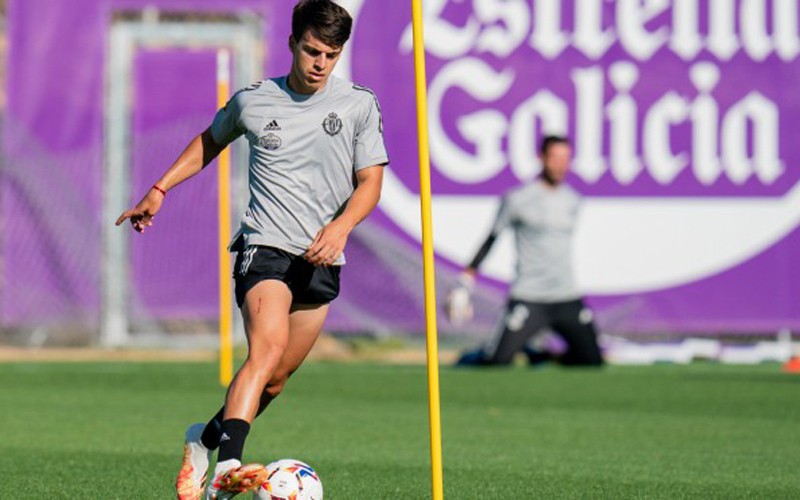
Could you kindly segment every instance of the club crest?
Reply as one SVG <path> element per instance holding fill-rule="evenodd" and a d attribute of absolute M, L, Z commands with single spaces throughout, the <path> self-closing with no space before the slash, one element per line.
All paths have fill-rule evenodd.
<path fill-rule="evenodd" d="M 342 121 L 335 112 L 332 112 L 324 119 L 322 124 L 323 128 L 328 135 L 333 136 L 337 134 L 341 131 L 342 125 Z"/>
<path fill-rule="evenodd" d="M 265 149 L 272 151 L 276 150 L 280 147 L 282 142 L 279 136 L 272 133 L 268 133 L 268 134 L 264 136 L 259 138 L 259 145 Z"/>

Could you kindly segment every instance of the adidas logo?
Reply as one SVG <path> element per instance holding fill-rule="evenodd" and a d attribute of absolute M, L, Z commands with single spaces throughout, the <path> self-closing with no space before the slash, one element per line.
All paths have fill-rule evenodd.
<path fill-rule="evenodd" d="M 273 120 L 265 126 L 263 130 L 266 131 L 272 131 L 281 130 L 281 128 L 276 120 Z"/>
<path fill-rule="evenodd" d="M 223 433 L 220 438 L 220 442 L 226 441 L 230 440 L 230 437 L 226 434 L 228 433 Z"/>

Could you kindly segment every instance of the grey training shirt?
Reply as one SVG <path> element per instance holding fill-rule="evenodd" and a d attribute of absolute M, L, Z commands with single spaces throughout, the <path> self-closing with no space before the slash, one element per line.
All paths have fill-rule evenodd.
<path fill-rule="evenodd" d="M 534 302 L 555 302 L 573 300 L 580 297 L 573 278 L 571 243 L 579 209 L 580 197 L 570 186 L 563 184 L 553 188 L 540 179 L 507 192 L 503 199 L 491 233 L 497 235 L 508 227 L 513 228 L 517 255 L 516 274 L 509 293 L 512 298 Z"/>
<path fill-rule="evenodd" d="M 250 145 L 249 168 L 249 204 L 233 242 L 241 235 L 246 245 L 272 246 L 296 255 L 304 254 L 319 230 L 343 210 L 355 187 L 355 172 L 368 166 L 388 164 L 388 159 L 384 144 L 380 109 L 375 95 L 368 89 L 330 75 L 324 88 L 311 95 L 296 94 L 288 88 L 285 77 L 265 80 L 237 92 L 217 114 L 211 126 L 212 137 L 220 144 L 227 144 L 244 134 Z M 343 254 L 335 264 L 344 264 Z"/>

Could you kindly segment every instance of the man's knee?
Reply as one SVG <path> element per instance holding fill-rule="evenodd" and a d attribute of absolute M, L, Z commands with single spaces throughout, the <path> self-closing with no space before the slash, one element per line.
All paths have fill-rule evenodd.
<path fill-rule="evenodd" d="M 274 367 L 274 364 L 280 361 L 285 351 L 285 346 L 275 345 L 267 348 L 251 349 L 248 355 L 248 360 L 251 360 L 259 365 L 265 367 L 271 365 Z"/>
<path fill-rule="evenodd" d="M 489 356 L 485 359 L 484 364 L 488 365 L 499 366 L 507 366 L 511 365 L 514 359 L 516 352 L 508 351 L 504 350 L 502 351 L 498 351 Z"/>
<path fill-rule="evenodd" d="M 251 347 L 245 362 L 251 370 L 269 376 L 273 375 L 270 372 L 277 366 L 284 354 L 286 346 L 279 344 L 271 344 L 255 348 Z"/>
<path fill-rule="evenodd" d="M 456 363 L 457 366 L 475 366 L 510 365 L 513 359 L 513 352 L 511 356 L 504 352 L 503 353 L 495 352 L 489 353 L 483 348 L 479 348 L 462 353 Z"/>
<path fill-rule="evenodd" d="M 590 349 L 585 351 L 574 350 L 570 350 L 561 358 L 561 364 L 567 366 L 590 366 L 599 367 L 603 365 L 604 361 L 599 349 Z"/>

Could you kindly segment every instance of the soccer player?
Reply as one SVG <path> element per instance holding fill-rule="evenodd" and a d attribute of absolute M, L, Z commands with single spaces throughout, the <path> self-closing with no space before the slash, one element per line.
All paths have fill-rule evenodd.
<path fill-rule="evenodd" d="M 330 302 L 338 296 L 340 268 L 346 261 L 343 253 L 350 231 L 373 210 L 379 199 L 387 156 L 384 145 L 380 109 L 375 95 L 369 90 L 331 75 L 351 32 L 352 19 L 344 9 L 329 0 L 302 0 L 294 7 L 289 45 L 293 58 L 289 75 L 265 80 L 237 92 L 217 114 L 209 128 L 192 140 L 185 150 L 135 207 L 119 216 L 117 225 L 128 219 L 138 233 L 151 226 L 169 190 L 199 172 L 231 142 L 242 135 L 249 141 L 249 205 L 229 249 L 237 252 L 234 271 L 236 300 L 242 312 L 249 354 L 229 386 L 224 405 L 208 423 L 191 425 L 186 433 L 183 463 L 176 484 L 179 499 L 200 499 L 213 450 L 219 449 L 213 478 L 205 494 L 205 499 L 226 499 L 258 487 L 264 479 L 265 468 L 257 464 L 241 466 L 243 448 L 252 422 L 281 392 L 292 373 L 296 371 L 319 336 Z"/>
<path fill-rule="evenodd" d="M 543 354 L 527 348 L 526 343 L 542 328 L 549 327 L 564 339 L 568 347 L 566 352 L 558 361 L 565 365 L 599 365 L 603 363 L 591 312 L 584 304 L 574 282 L 571 261 L 571 245 L 573 232 L 578 216 L 580 199 L 578 193 L 564 182 L 571 162 L 571 147 L 567 137 L 549 136 L 544 138 L 540 146 L 542 173 L 536 180 L 513 189 L 504 195 L 490 234 L 462 275 L 462 281 L 470 284 L 497 237 L 503 230 L 510 228 L 514 230 L 517 258 L 516 273 L 499 330 L 491 341 L 477 350 L 466 353 L 458 360 L 461 365 L 506 365 L 511 363 L 516 353 L 524 351 L 532 362 L 541 360 Z"/>

